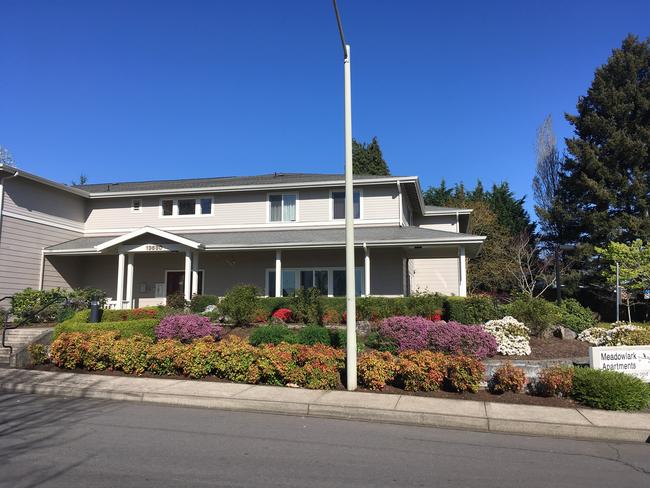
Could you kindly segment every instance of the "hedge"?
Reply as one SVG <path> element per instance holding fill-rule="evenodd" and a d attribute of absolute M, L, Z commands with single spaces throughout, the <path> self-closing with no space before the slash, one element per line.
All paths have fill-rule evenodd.
<path fill-rule="evenodd" d="M 154 328 L 160 323 L 160 320 L 154 319 L 148 319 L 113 322 L 109 322 L 89 323 L 77 320 L 77 315 L 75 318 L 61 323 L 56 326 L 53 333 L 53 340 L 57 339 L 61 333 L 100 331 L 120 331 L 122 337 L 127 338 L 132 336 L 136 332 L 148 337 L 155 338 Z"/>

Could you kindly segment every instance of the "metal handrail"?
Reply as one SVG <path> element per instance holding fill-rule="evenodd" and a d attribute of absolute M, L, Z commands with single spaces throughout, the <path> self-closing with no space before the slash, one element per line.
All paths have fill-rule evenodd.
<path fill-rule="evenodd" d="M 3 297 L 0 301 L 10 298 L 12 303 L 10 311 L 7 314 L 4 321 L 2 337 L 2 348 L 10 348 L 10 356 L 13 351 L 13 346 L 5 344 L 6 331 L 15 329 L 28 322 L 39 313 L 51 305 L 61 301 L 65 299 L 65 306 L 59 315 L 59 324 L 63 316 L 68 310 L 69 301 L 67 297 L 59 297 L 54 299 L 47 303 L 41 308 L 12 327 L 7 326 L 9 317 L 14 311 L 14 301 L 13 297 Z"/>

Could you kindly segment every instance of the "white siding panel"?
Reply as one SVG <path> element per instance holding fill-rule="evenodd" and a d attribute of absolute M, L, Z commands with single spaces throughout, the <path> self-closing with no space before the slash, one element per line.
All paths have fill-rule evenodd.
<path fill-rule="evenodd" d="M 86 200 L 82 197 L 65 192 L 40 183 L 18 177 L 6 180 L 4 185 L 5 193 L 3 211 L 27 217 L 46 221 L 81 229 L 84 221 Z"/>
<path fill-rule="evenodd" d="M 458 258 L 441 258 L 437 259 L 412 259 L 414 273 L 411 287 L 411 293 L 419 288 L 420 291 L 437 292 L 447 295 L 458 295 L 459 291 L 459 279 Z"/>
<path fill-rule="evenodd" d="M 428 217 L 424 217 L 420 216 L 414 219 L 414 224 L 421 227 L 430 229 L 447 231 L 452 232 L 457 232 L 456 217 L 455 215 L 447 215 L 449 216 Z"/>
<path fill-rule="evenodd" d="M 9 217 L 3 215 L 0 233 L 0 297 L 13 294 L 27 287 L 38 289 L 40 275 L 42 248 L 80 237 L 81 233 L 73 232 Z M 65 266 L 58 263 L 54 266 L 46 260 L 44 272 L 44 289 L 60 286 L 70 288 L 77 286 L 75 266 Z"/>

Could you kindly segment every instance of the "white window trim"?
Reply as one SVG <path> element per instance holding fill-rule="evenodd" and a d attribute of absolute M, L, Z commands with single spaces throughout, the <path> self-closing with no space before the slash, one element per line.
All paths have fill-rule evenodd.
<path fill-rule="evenodd" d="M 332 221 L 344 222 L 346 219 L 334 219 L 333 215 L 334 211 L 333 192 L 345 192 L 345 189 L 335 189 L 333 190 L 329 190 L 329 220 Z M 359 188 L 352 191 L 355 192 L 359 192 L 360 196 L 360 211 L 359 218 L 353 220 L 356 222 L 363 220 L 364 214 L 364 208 L 363 189 Z"/>
<path fill-rule="evenodd" d="M 141 199 L 132 199 L 131 209 L 131 213 L 142 213 L 142 209 L 143 199 L 139 198 Z M 137 210 L 136 208 L 136 202 L 138 202 Z"/>
<path fill-rule="evenodd" d="M 267 193 L 266 198 L 266 222 L 272 224 L 283 224 L 287 223 L 290 224 L 294 223 L 299 222 L 299 213 L 300 203 L 299 191 L 293 192 L 273 192 Z M 295 216 L 295 220 L 291 221 L 274 221 L 270 220 L 271 207 L 270 198 L 273 195 L 280 195 L 284 197 L 285 195 L 295 195 L 296 203 Z M 283 206 L 282 211 L 284 217 L 284 198 L 282 200 Z"/>
<path fill-rule="evenodd" d="M 214 216 L 214 209 L 215 203 L 214 196 L 210 195 L 201 195 L 197 196 L 183 196 L 170 198 L 166 197 L 161 197 L 159 200 L 159 217 L 167 219 L 176 217 L 187 218 L 207 217 Z M 195 206 L 195 214 L 185 215 L 179 215 L 178 206 L 178 200 L 188 200 L 193 199 L 196 201 Z M 210 209 L 210 213 L 206 214 L 201 213 L 201 199 L 211 199 Z M 170 199 L 173 203 L 172 210 L 172 215 L 163 215 L 163 201 L 166 201 Z"/>
<path fill-rule="evenodd" d="M 303 267 L 297 268 L 293 267 L 289 268 L 282 268 L 282 272 L 295 272 L 296 290 L 300 289 L 303 285 L 300 281 L 300 272 L 305 271 L 328 271 L 328 297 L 334 297 L 333 292 L 333 271 L 345 271 L 345 267 L 330 267 L 312 266 L 310 267 Z M 277 268 L 273 267 L 265 269 L 265 296 L 269 298 L 269 272 L 275 272 Z M 360 296 L 366 296 L 362 293 L 365 289 L 365 284 L 364 267 L 360 266 L 355 268 L 355 271 L 361 271 L 361 288 L 362 292 Z"/>

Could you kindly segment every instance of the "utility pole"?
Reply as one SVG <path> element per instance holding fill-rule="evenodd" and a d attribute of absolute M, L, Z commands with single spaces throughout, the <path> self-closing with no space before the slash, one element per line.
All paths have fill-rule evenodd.
<path fill-rule="evenodd" d="M 345 231 L 346 277 L 346 320 L 347 356 L 346 360 L 347 390 L 355 390 L 357 386 L 356 316 L 355 287 L 354 231 L 354 204 L 352 162 L 351 98 L 350 57 L 350 46 L 346 45 L 338 11 L 336 0 L 333 0 L 334 7 L 344 52 L 345 114 Z"/>

